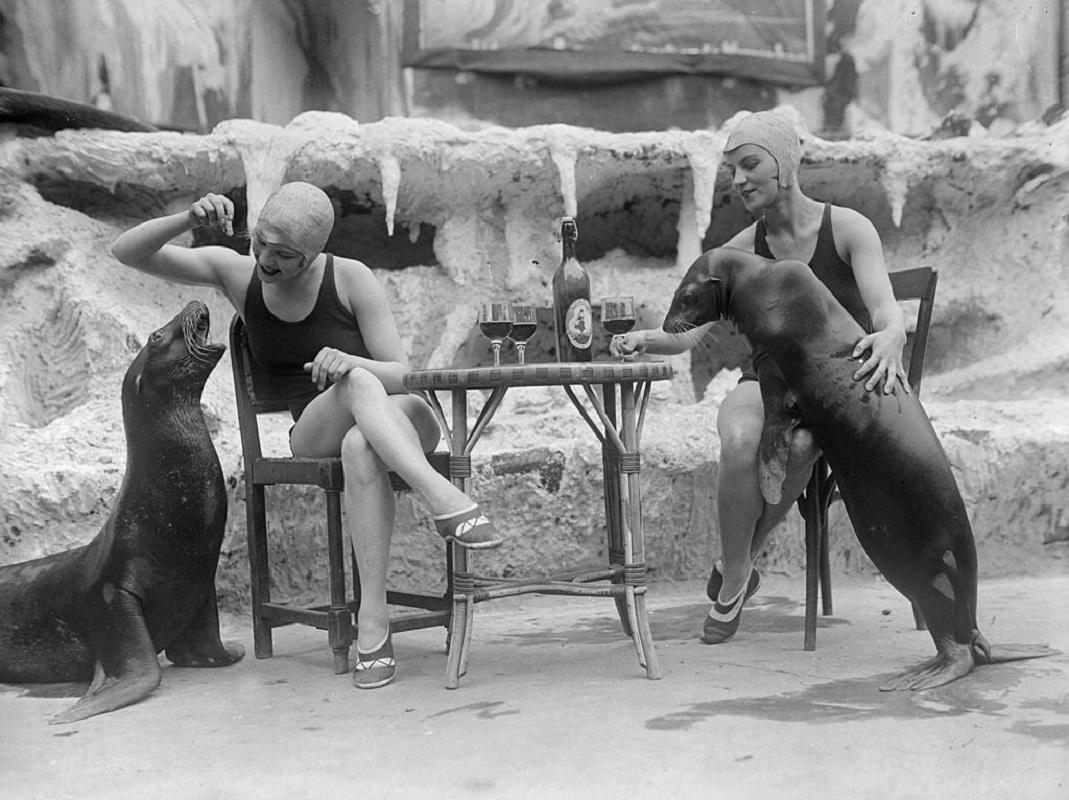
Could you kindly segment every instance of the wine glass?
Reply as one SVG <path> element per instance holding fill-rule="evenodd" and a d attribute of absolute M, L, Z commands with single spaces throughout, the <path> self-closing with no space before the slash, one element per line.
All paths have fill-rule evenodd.
<path fill-rule="evenodd" d="M 634 300 L 632 296 L 611 296 L 602 299 L 601 323 L 605 330 L 615 337 L 626 333 L 632 329 L 636 322 L 634 307 Z M 621 356 L 618 360 L 625 360 L 627 356 Z"/>
<path fill-rule="evenodd" d="M 527 342 L 535 332 L 537 328 L 537 322 L 536 307 L 529 305 L 513 305 L 511 309 L 512 317 L 512 326 L 509 336 L 516 344 L 518 359 L 520 365 L 525 364 L 525 350 Z"/>
<path fill-rule="evenodd" d="M 512 328 L 511 306 L 505 302 L 490 301 L 481 303 L 479 309 L 479 325 L 481 333 L 490 340 L 494 357 L 494 366 L 500 366 L 500 351 L 502 342 L 509 334 Z"/>

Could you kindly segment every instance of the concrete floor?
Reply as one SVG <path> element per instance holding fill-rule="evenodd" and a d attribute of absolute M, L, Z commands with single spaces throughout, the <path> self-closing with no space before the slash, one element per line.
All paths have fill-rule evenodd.
<path fill-rule="evenodd" d="M 802 582 L 769 576 L 744 614 L 743 631 L 727 646 L 705 647 L 695 638 L 706 608 L 700 583 L 656 585 L 651 588 L 652 625 L 665 678 L 648 682 L 620 630 L 612 603 L 604 599 L 525 597 L 478 607 L 469 671 L 456 692 L 444 689 L 444 630 L 406 632 L 395 637 L 400 673 L 392 687 L 359 692 L 346 676 L 333 675 L 323 633 L 297 627 L 276 632 L 276 657 L 258 662 L 252 657 L 251 629 L 245 618 L 224 619 L 224 637 L 243 641 L 250 654 L 235 666 L 218 670 L 165 669 L 162 686 L 140 704 L 71 725 L 49 726 L 48 718 L 70 704 L 84 686 L 0 687 L 0 794 L 5 798 L 300 798 L 333 794 L 369 798 L 597 798 L 603 797 L 904 798 L 1069 797 L 1069 655 L 984 667 L 948 687 L 917 693 L 879 693 L 880 680 L 933 654 L 929 635 L 913 630 L 908 604 L 881 580 L 836 586 L 836 617 L 822 618 L 816 653 L 802 651 Z M 1069 654 L 1069 576 L 981 583 L 980 626 L 990 642 L 1045 642 Z"/>

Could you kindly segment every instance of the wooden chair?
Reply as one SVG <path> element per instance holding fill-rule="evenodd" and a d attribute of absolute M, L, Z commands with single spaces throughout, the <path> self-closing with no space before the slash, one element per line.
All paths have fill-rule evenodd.
<path fill-rule="evenodd" d="M 828 507 L 837 497 L 836 477 L 822 455 L 813 468 L 808 486 L 798 502 L 805 524 L 806 576 L 806 597 L 804 650 L 814 651 L 816 639 L 817 594 L 819 586 L 823 615 L 832 615 L 828 529 Z M 890 273 L 892 287 L 897 300 L 920 300 L 915 330 L 907 357 L 907 380 L 914 393 L 919 395 L 925 354 L 939 272 L 931 267 L 920 267 Z M 919 611 L 913 607 L 914 618 L 918 630 L 923 630 L 925 626 Z"/>
<path fill-rule="evenodd" d="M 248 349 L 244 322 L 235 314 L 230 327 L 231 356 L 244 465 L 246 492 L 246 513 L 255 657 L 267 658 L 273 655 L 272 629 L 291 624 L 308 625 L 326 631 L 334 659 L 334 672 L 341 674 L 349 670 L 348 653 L 355 636 L 354 616 L 360 605 L 358 567 L 351 556 L 353 588 L 351 601 L 346 596 L 345 551 L 350 550 L 342 526 L 341 499 L 344 483 L 341 458 L 266 457 L 262 455 L 258 415 L 289 410 L 285 403 L 258 397 L 255 364 Z M 328 605 L 308 605 L 272 599 L 266 512 L 266 486 L 281 484 L 320 486 L 325 495 L 330 600 Z M 446 547 L 446 589 L 442 595 L 426 595 L 389 591 L 387 599 L 390 604 L 420 610 L 392 616 L 390 630 L 399 631 L 450 625 L 454 573 L 452 547 Z M 433 466 L 444 475 L 449 476 L 449 453 L 437 452 L 428 456 Z M 395 492 L 410 489 L 398 475 L 389 473 Z"/>

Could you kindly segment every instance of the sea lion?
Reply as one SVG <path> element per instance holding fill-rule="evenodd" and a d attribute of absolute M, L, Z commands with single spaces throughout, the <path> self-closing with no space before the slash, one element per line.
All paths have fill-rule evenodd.
<path fill-rule="evenodd" d="M 206 379 L 223 354 L 226 346 L 209 343 L 209 311 L 202 303 L 192 302 L 167 324 L 155 331 L 130 365 L 123 380 L 122 397 L 127 453 L 123 482 L 110 514 L 100 533 L 86 546 L 27 562 L 0 567 L 0 682 L 92 681 L 87 691 L 72 707 L 53 718 L 52 723 L 71 722 L 125 706 L 146 697 L 162 679 L 157 654 L 162 650 L 176 666 L 218 667 L 234 663 L 245 654 L 240 644 L 221 643 L 214 581 L 227 513 L 227 495 L 221 468 L 199 404 Z"/>
<path fill-rule="evenodd" d="M 865 332 L 805 263 L 787 260 L 775 261 L 741 250 L 722 248 L 703 253 L 690 267 L 676 291 L 662 328 L 676 334 L 717 319 L 730 319 L 754 347 L 764 348 L 769 356 L 758 371 L 767 419 L 759 456 L 762 461 L 773 460 L 797 424 L 809 430 L 831 465 L 854 530 L 867 555 L 891 584 L 921 610 L 938 655 L 896 677 L 881 689 L 924 689 L 946 684 L 969 673 L 975 665 L 1051 655 L 1057 651 L 1041 645 L 989 645 L 977 628 L 977 555 L 970 523 L 948 461 L 928 417 L 916 396 L 899 387 L 893 394 L 864 390 L 864 381 L 853 379 L 858 363 L 851 353 Z M 762 469 L 763 492 L 778 491 L 774 483 L 781 470 Z"/>
<path fill-rule="evenodd" d="M 131 132 L 156 132 L 158 128 L 129 117 L 84 103 L 34 92 L 0 87 L 0 124 L 10 124 L 18 126 L 22 135 L 51 135 L 60 130 L 93 128 Z"/>

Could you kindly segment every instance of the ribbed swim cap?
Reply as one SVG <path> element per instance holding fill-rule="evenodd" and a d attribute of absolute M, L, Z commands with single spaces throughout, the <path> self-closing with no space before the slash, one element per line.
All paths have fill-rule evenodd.
<path fill-rule="evenodd" d="M 260 213 L 259 220 L 283 231 L 288 237 L 291 243 L 307 256 L 315 256 L 323 250 L 335 224 L 335 213 L 329 197 L 322 189 L 305 182 L 285 183 L 269 196 Z"/>
<path fill-rule="evenodd" d="M 740 120 L 731 131 L 724 147 L 725 153 L 747 144 L 759 146 L 771 154 L 779 168 L 778 182 L 781 188 L 789 187 L 788 177 L 798 169 L 802 154 L 800 138 L 793 124 L 782 114 L 772 111 L 759 111 Z"/>

